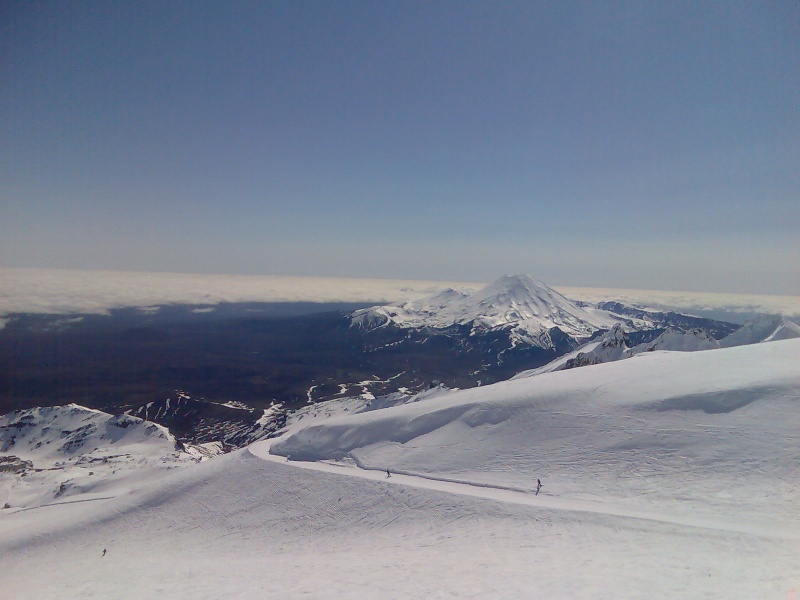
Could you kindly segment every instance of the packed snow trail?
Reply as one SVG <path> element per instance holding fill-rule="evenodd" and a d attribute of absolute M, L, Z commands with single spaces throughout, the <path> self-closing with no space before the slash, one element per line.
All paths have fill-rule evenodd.
<path fill-rule="evenodd" d="M 557 510 L 590 513 L 643 520 L 688 527 L 701 528 L 773 538 L 800 541 L 800 528 L 787 526 L 786 522 L 735 518 L 727 519 L 712 515 L 697 516 L 643 511 L 628 507 L 612 501 L 591 501 L 553 496 L 543 492 L 535 494 L 535 487 L 529 490 L 416 473 L 391 470 L 391 477 L 387 478 L 385 470 L 369 469 L 329 461 L 323 462 L 292 461 L 269 453 L 270 439 L 250 445 L 246 450 L 264 460 L 288 464 L 300 468 L 323 472 L 341 474 L 374 481 L 383 481 L 392 485 L 401 485 L 491 500 L 501 502 Z"/>
<path fill-rule="evenodd" d="M 222 598 L 328 598 L 368 600 L 390 598 L 609 598 L 673 597 L 785 598 L 786 590 L 797 586 L 796 541 L 594 513 L 560 510 L 397 484 L 406 476 L 367 472 L 364 477 L 347 476 L 332 464 L 309 470 L 276 459 L 264 460 L 247 451 L 239 451 L 184 469 L 176 469 L 166 478 L 102 503 L 70 504 L 0 516 L 0 597 L 35 600 L 93 597 L 132 600 L 168 597 L 207 600 Z M 42 565 L 47 565 L 47 577 L 41 577 Z"/>

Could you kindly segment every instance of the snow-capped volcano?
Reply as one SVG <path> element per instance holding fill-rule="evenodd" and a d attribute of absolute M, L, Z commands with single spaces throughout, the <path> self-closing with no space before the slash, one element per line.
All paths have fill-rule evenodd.
<path fill-rule="evenodd" d="M 598 329 L 609 327 L 613 322 L 589 313 L 539 280 L 526 275 L 504 276 L 461 301 L 459 308 L 459 323 L 471 322 L 480 327 L 490 328 L 514 323 L 523 324 L 529 329 L 537 328 L 546 329 L 557 327 L 565 333 L 579 337 L 588 336 Z"/>
<path fill-rule="evenodd" d="M 352 316 L 352 323 L 368 330 L 389 324 L 407 328 L 417 328 L 428 327 L 440 329 L 456 325 L 471 325 L 474 332 L 500 328 L 513 327 L 518 335 L 535 338 L 555 327 L 574 338 L 587 338 L 600 329 L 610 328 L 616 321 L 603 315 L 592 314 L 540 281 L 527 275 L 503 276 L 471 295 L 451 289 L 436 295 L 394 306 L 373 307 L 356 311 Z"/>
<path fill-rule="evenodd" d="M 435 295 L 397 305 L 378 306 L 357 311 L 350 316 L 351 327 L 364 331 L 373 351 L 379 352 L 386 348 L 411 348 L 415 353 L 422 344 L 446 347 L 455 355 L 463 356 L 470 352 L 480 360 L 479 368 L 471 367 L 469 373 L 481 385 L 522 372 L 527 375 L 618 360 L 646 350 L 697 350 L 718 347 L 717 339 L 735 330 L 735 325 L 683 314 L 630 307 L 617 302 L 594 306 L 570 300 L 540 281 L 527 275 L 503 276 L 474 293 L 450 289 Z"/>

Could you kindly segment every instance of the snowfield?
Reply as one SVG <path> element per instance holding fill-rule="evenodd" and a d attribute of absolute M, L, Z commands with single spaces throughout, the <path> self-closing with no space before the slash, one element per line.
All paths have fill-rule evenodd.
<path fill-rule="evenodd" d="M 94 496 L 107 497 L 115 495 L 130 476 L 137 480 L 145 470 L 151 477 L 170 468 L 197 462 L 208 449 L 198 446 L 184 451 L 164 426 L 127 415 L 113 415 L 74 404 L 61 407 L 46 407 L 14 412 L 0 417 L 0 506 L 31 508 L 77 499 L 81 501 Z"/>
<path fill-rule="evenodd" d="M 42 505 L 16 505 L 0 511 L 0 597 L 27 598 L 575 598 L 787 598 L 800 588 L 800 500 L 800 339 L 687 353 L 654 351 L 616 362 L 538 375 L 469 390 L 433 393 L 415 402 L 374 410 L 350 401 L 348 413 L 331 409 L 334 416 L 293 420 L 285 436 L 184 468 L 162 469 L 156 478 L 150 466 L 106 487 L 103 497 L 72 497 Z M 0 494 L 19 474 L 0 473 Z M 536 479 L 542 479 L 542 492 L 535 495 Z"/>
<path fill-rule="evenodd" d="M 694 496 L 698 503 L 744 516 L 761 516 L 765 507 L 761 489 L 772 488 L 768 502 L 781 504 L 781 510 L 796 506 L 792 491 L 800 459 L 800 406 L 800 342 L 791 341 L 700 352 L 651 352 L 623 361 L 542 375 L 448 394 L 386 410 L 338 417 L 302 429 L 273 444 L 270 451 L 299 461 L 350 459 L 364 469 L 386 470 L 528 491 L 542 478 L 549 492 L 576 498 L 614 498 L 634 506 L 671 505 L 681 499 Z M 710 468 L 727 483 L 712 488 L 708 479 Z M 736 492 L 747 488 L 755 488 L 745 496 Z M 775 495 L 776 487 L 786 494 Z"/>

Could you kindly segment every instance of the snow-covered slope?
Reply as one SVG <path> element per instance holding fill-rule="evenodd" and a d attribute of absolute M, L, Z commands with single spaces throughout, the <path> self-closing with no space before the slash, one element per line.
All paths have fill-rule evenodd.
<path fill-rule="evenodd" d="M 766 316 L 762 318 L 748 321 L 740 328 L 720 341 L 721 347 L 732 347 L 741 345 L 800 338 L 800 326 L 780 316 Z"/>
<path fill-rule="evenodd" d="M 519 486 L 529 486 L 535 463 L 557 477 L 557 464 L 569 456 L 582 456 L 585 464 L 594 464 L 600 456 L 616 463 L 615 451 L 641 451 L 654 460 L 662 453 L 664 461 L 661 465 L 685 463 L 696 451 L 695 460 L 705 460 L 730 444 L 729 453 L 719 459 L 734 469 L 749 451 L 736 435 L 708 442 L 704 426 L 759 427 L 753 417 L 778 409 L 796 413 L 800 396 L 800 340 L 755 346 L 693 353 L 654 352 L 588 369 L 575 369 L 450 393 L 430 400 L 380 411 L 337 418 L 302 430 L 272 446 L 272 452 L 300 460 L 340 459 L 347 456 L 368 468 L 391 467 L 418 472 L 459 472 L 490 473 L 497 469 L 517 474 L 510 477 Z M 796 438 L 793 425 L 765 418 L 763 425 Z M 684 422 L 686 429 L 669 436 L 665 423 Z M 587 426 L 594 428 L 595 436 L 581 441 Z M 458 453 L 441 452 L 442 447 L 460 447 Z M 800 458 L 800 446 L 789 451 Z"/>
<path fill-rule="evenodd" d="M 208 448 L 194 448 L 184 451 L 167 429 L 160 425 L 127 415 L 113 415 L 74 404 L 64 406 L 46 407 L 12 412 L 0 417 L 0 456 L 6 464 L 5 474 L 0 479 L 0 505 L 29 508 L 46 504 L 63 497 L 84 495 L 101 489 L 131 474 L 147 469 L 186 465 L 210 453 Z"/>
<path fill-rule="evenodd" d="M 13 412 L 0 417 L 0 452 L 11 453 L 39 464 L 48 466 L 79 456 L 90 456 L 94 453 L 106 452 L 112 448 L 117 452 L 126 452 L 139 455 L 168 454 L 177 450 L 175 438 L 164 427 L 129 415 L 114 415 L 73 404 L 63 406 L 43 407 Z"/>
<path fill-rule="evenodd" d="M 106 487 L 102 496 L 79 497 L 28 510 L 0 508 L 0 593 L 13 598 L 181 598 L 258 597 L 413 598 L 484 597 L 501 598 L 782 597 L 800 585 L 795 561 L 800 525 L 796 485 L 800 448 L 797 420 L 800 400 L 800 339 L 704 352 L 649 352 L 627 360 L 429 397 L 418 402 L 324 420 L 322 414 L 271 447 L 269 441 L 151 480 L 146 469 L 138 481 Z M 538 478 L 544 485 L 540 494 L 533 493 Z"/>
<path fill-rule="evenodd" d="M 370 329 L 391 323 L 400 327 L 415 328 L 428 327 L 441 329 L 455 325 L 470 325 L 476 331 L 513 326 L 519 335 L 536 339 L 551 328 L 558 327 L 562 332 L 577 338 L 586 338 L 599 329 L 612 327 L 616 321 L 606 315 L 587 311 L 538 280 L 526 275 L 504 276 L 472 294 L 451 289 L 436 295 L 394 306 L 382 306 L 359 310 L 352 314 L 352 324 Z"/>

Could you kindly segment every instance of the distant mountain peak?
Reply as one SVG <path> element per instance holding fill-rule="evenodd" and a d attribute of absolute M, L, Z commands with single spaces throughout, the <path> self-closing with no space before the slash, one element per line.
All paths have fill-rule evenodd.
<path fill-rule="evenodd" d="M 601 315 L 590 313 L 537 279 L 525 274 L 502 276 L 471 295 L 450 289 L 431 296 L 397 305 L 380 306 L 356 311 L 352 316 L 353 324 L 369 329 L 391 324 L 399 327 L 412 328 L 430 327 L 435 328 L 445 328 L 454 325 L 471 325 L 474 329 L 483 330 L 501 327 L 514 327 L 522 335 L 536 338 L 556 327 L 566 334 L 579 338 L 587 338 L 600 329 L 610 328 L 616 322 Z"/>
<path fill-rule="evenodd" d="M 462 314 L 459 322 L 473 322 L 480 326 L 493 327 L 516 323 L 528 330 L 542 331 L 557 327 L 566 333 L 580 337 L 590 335 L 599 329 L 610 327 L 614 324 L 591 314 L 544 283 L 528 275 L 514 275 L 501 277 L 465 299 L 461 308 Z"/>
<path fill-rule="evenodd" d="M 504 275 L 490 283 L 484 287 L 505 287 L 509 288 L 520 287 L 524 287 L 528 289 L 534 289 L 538 287 L 549 287 L 540 280 L 527 274 L 516 274 L 512 275 Z"/>
<path fill-rule="evenodd" d="M 521 274 L 515 275 L 503 276 L 488 284 L 473 294 L 473 298 L 489 299 L 495 297 L 535 297 L 541 295 L 559 294 L 543 282 L 529 275 Z"/>

